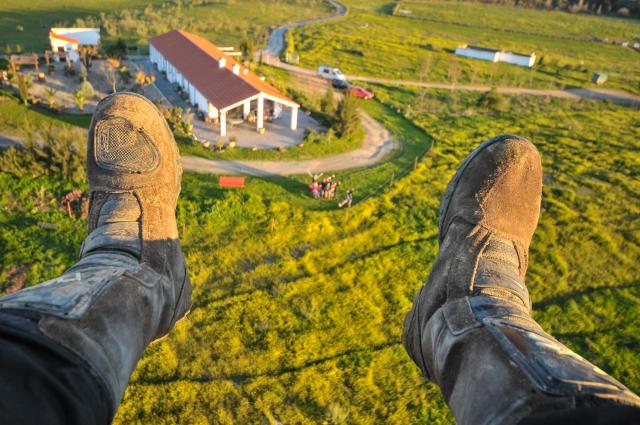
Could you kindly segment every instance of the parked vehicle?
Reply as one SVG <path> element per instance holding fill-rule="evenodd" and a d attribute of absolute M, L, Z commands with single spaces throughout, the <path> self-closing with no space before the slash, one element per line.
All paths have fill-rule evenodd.
<path fill-rule="evenodd" d="M 374 96 L 373 93 L 361 87 L 357 86 L 351 86 L 349 90 L 349 93 L 358 98 L 361 98 L 367 100 L 373 99 Z"/>
<path fill-rule="evenodd" d="M 347 90 L 350 86 L 350 84 L 345 80 L 337 79 L 337 78 L 331 80 L 331 84 L 334 89 L 343 90 Z"/>
<path fill-rule="evenodd" d="M 337 79 L 342 80 L 346 80 L 345 76 L 338 68 L 334 68 L 326 66 L 319 66 L 317 70 L 317 75 L 324 78 L 331 80 Z"/>

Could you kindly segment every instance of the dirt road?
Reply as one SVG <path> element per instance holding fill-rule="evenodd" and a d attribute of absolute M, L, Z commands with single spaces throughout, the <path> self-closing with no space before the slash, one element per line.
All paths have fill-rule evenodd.
<path fill-rule="evenodd" d="M 336 9 L 336 13 L 330 16 L 306 20 L 285 24 L 275 29 L 271 34 L 267 45 L 262 52 L 267 55 L 278 56 L 282 53 L 285 47 L 285 34 L 289 29 L 302 26 L 313 23 L 325 22 L 345 15 L 347 10 L 345 6 L 334 0 L 327 0 Z"/>
<path fill-rule="evenodd" d="M 515 87 L 496 87 L 497 91 L 504 94 L 513 95 L 522 95 L 545 96 L 561 98 L 578 99 L 607 100 L 611 102 L 628 106 L 640 107 L 640 96 L 620 90 L 604 89 L 574 88 L 562 90 L 525 88 Z M 350 81 L 359 81 L 382 84 L 397 85 L 455 90 L 483 92 L 491 90 L 491 86 L 473 85 L 454 85 L 443 83 L 424 82 L 411 80 L 402 80 L 350 75 L 345 77 Z M 288 64 L 280 63 L 277 67 L 307 78 L 312 78 L 317 75 L 314 71 Z"/>

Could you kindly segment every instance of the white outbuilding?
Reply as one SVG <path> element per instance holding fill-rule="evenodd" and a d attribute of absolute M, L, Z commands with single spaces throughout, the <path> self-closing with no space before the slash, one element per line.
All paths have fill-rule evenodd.
<path fill-rule="evenodd" d="M 51 28 L 49 35 L 52 52 L 77 52 L 81 46 L 97 47 L 100 42 L 100 28 Z"/>
<path fill-rule="evenodd" d="M 503 62 L 528 67 L 532 67 L 535 63 L 536 57 L 535 53 L 528 54 L 524 54 L 498 50 L 494 49 L 475 46 L 461 45 L 456 48 L 455 53 L 456 55 L 473 58 L 495 62 Z"/>

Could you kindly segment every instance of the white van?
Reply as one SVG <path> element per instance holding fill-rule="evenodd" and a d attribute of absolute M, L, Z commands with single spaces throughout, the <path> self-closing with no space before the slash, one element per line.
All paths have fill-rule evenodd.
<path fill-rule="evenodd" d="M 338 80 L 346 80 L 345 76 L 338 68 L 334 68 L 326 66 L 319 66 L 317 70 L 317 75 L 324 78 L 331 80 L 337 79 Z"/>

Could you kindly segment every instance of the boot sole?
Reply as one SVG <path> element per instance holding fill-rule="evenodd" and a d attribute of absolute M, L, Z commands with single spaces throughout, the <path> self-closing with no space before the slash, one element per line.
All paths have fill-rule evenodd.
<path fill-rule="evenodd" d="M 439 243 L 443 241 L 445 232 L 443 230 L 444 220 L 448 212 L 449 205 L 458 184 L 464 172 L 473 159 L 479 155 L 482 151 L 495 144 L 509 140 L 521 141 L 527 143 L 531 143 L 530 141 L 522 137 L 515 135 L 505 134 L 507 135 L 501 135 L 485 141 L 482 143 L 468 155 L 459 167 L 454 176 L 450 181 L 443 196 L 439 213 Z"/>

